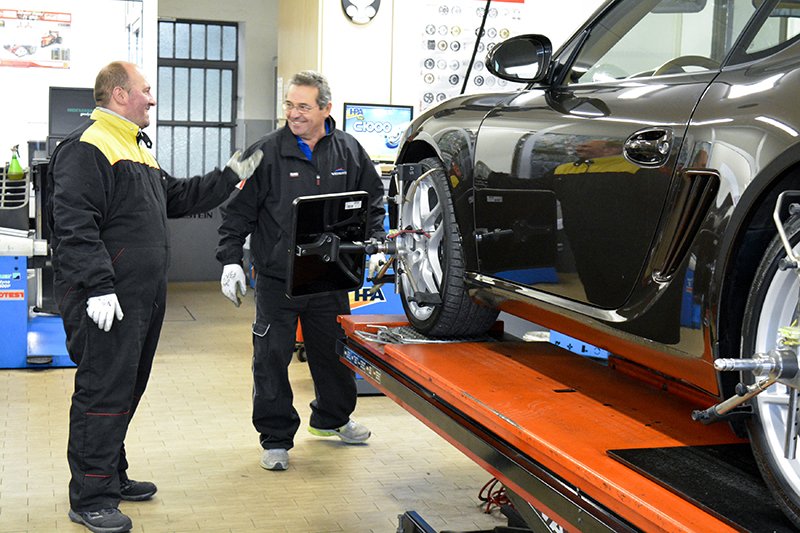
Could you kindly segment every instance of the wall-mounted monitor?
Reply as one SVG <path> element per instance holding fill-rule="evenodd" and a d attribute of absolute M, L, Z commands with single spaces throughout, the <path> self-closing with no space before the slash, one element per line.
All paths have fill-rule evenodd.
<path fill-rule="evenodd" d="M 344 103 L 344 113 L 343 130 L 356 138 L 365 149 L 373 161 L 377 163 L 394 163 L 398 152 L 400 138 L 413 118 L 413 106 L 353 103 Z"/>
<path fill-rule="evenodd" d="M 50 87 L 49 98 L 49 121 L 48 132 L 50 136 L 59 137 L 64 137 L 70 133 L 87 120 L 96 106 L 93 94 L 93 89 L 89 88 L 63 87 Z"/>

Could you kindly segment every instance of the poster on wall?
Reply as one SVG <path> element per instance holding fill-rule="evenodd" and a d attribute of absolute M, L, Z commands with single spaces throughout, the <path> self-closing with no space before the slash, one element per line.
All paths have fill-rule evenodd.
<path fill-rule="evenodd" d="M 420 91 L 420 110 L 424 110 L 449 98 L 461 94 L 482 21 L 486 13 L 486 23 L 477 48 L 477 53 L 466 84 L 465 93 L 516 89 L 517 85 L 511 84 L 492 75 L 485 67 L 484 61 L 487 54 L 496 44 L 520 32 L 525 0 L 494 0 L 486 12 L 486 0 L 428 0 L 425 5 L 425 14 L 417 19 L 425 22 L 421 24 L 420 69 L 422 81 Z"/>
<path fill-rule="evenodd" d="M 70 60 L 69 42 L 72 19 L 71 13 L 41 11 L 7 8 L 0 8 L 0 67 L 16 67 L 69 68 Z"/>

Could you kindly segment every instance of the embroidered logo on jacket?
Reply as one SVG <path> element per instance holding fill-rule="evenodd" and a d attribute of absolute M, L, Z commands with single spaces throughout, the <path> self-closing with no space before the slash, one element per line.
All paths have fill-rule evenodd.
<path fill-rule="evenodd" d="M 331 176 L 346 176 L 347 174 L 347 170 L 343 168 L 338 168 L 331 173 Z"/>
<path fill-rule="evenodd" d="M 290 172 L 289 174 L 289 178 L 292 179 L 296 179 L 300 177 L 300 173 L 298 172 Z"/>

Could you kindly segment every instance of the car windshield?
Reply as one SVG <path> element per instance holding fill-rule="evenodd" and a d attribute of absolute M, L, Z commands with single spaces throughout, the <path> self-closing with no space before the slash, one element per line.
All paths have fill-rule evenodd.
<path fill-rule="evenodd" d="M 592 29 L 567 77 L 567 83 L 594 83 L 626 78 L 649 77 L 717 69 L 743 30 L 761 2 L 752 0 L 627 0 L 618 3 Z M 771 34 L 768 38 L 776 38 Z"/>

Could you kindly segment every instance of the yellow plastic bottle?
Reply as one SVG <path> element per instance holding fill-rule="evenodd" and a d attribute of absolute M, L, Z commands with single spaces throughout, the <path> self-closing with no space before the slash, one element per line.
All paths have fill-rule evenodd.
<path fill-rule="evenodd" d="M 18 145 L 15 145 L 12 149 L 12 158 L 7 171 L 7 178 L 10 180 L 20 180 L 24 179 L 25 175 L 24 171 L 22 167 L 19 162 L 18 155 Z"/>

